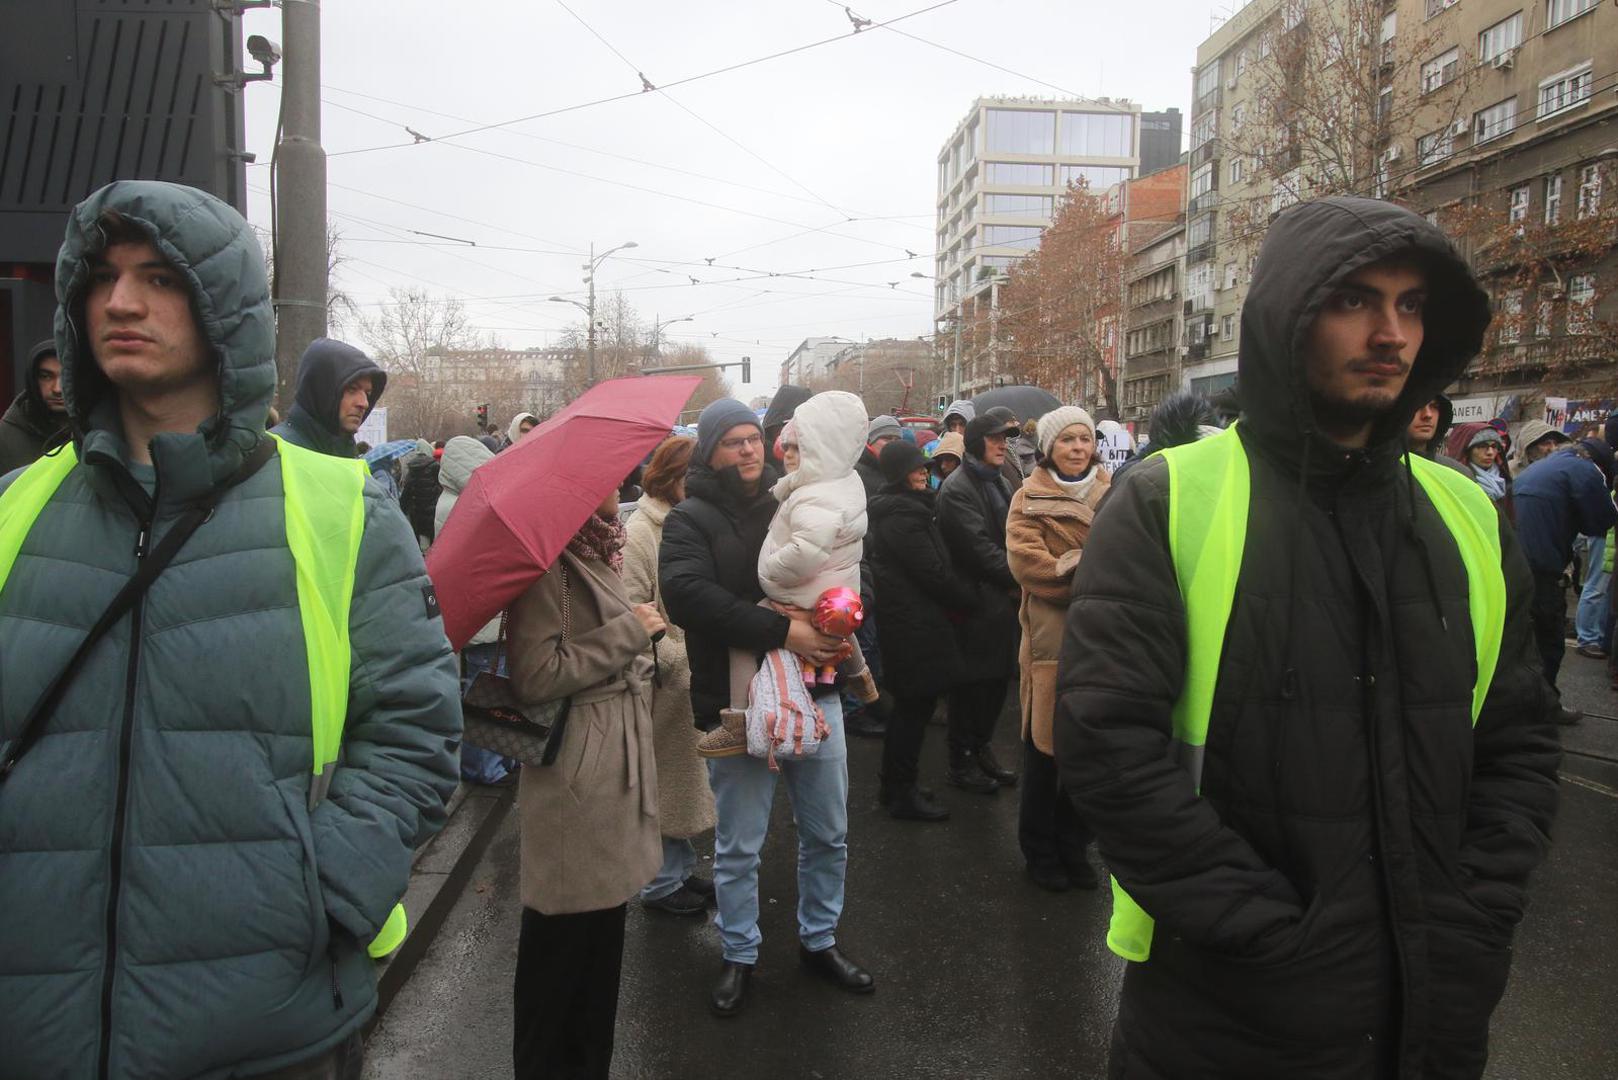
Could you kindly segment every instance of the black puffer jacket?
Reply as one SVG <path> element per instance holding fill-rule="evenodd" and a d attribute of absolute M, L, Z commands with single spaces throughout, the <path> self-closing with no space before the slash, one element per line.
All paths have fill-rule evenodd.
<path fill-rule="evenodd" d="M 0 419 L 0 476 L 31 463 L 41 455 L 54 436 L 59 436 L 65 441 L 68 423 L 66 413 L 52 413 L 39 392 L 38 369 L 43 360 L 56 355 L 55 341 L 45 340 L 35 345 L 29 352 L 24 387 Z"/>
<path fill-rule="evenodd" d="M 691 669 L 691 694 L 695 726 L 706 731 L 719 724 L 719 711 L 729 703 L 729 649 L 738 648 L 761 654 L 785 644 L 789 619 L 757 604 L 764 596 L 757 577 L 758 556 L 777 505 L 769 491 L 778 475 L 767 465 L 757 494 L 749 497 L 742 492 L 734 468 L 718 473 L 694 461 L 686 477 L 686 498 L 667 514 L 659 556 L 659 584 L 670 621 L 684 630 Z"/>
<path fill-rule="evenodd" d="M 865 487 L 868 500 L 880 492 L 885 483 L 881 470 L 878 457 L 868 447 L 863 449 L 856 465 L 856 471 Z"/>
<path fill-rule="evenodd" d="M 942 537 L 963 577 L 980 585 L 981 607 L 956 626 L 962 651 L 961 680 L 967 682 L 1009 677 L 1016 673 L 1020 630 L 1017 618 L 1017 598 L 1021 591 L 1010 571 L 1006 554 L 1005 527 L 1012 492 L 1009 482 L 997 475 L 985 482 L 973 473 L 973 465 L 982 466 L 976 457 L 968 453 L 962 466 L 945 479 L 938 496 L 937 519 Z M 997 484 L 1005 497 L 1005 506 L 993 505 L 985 483 Z"/>
<path fill-rule="evenodd" d="M 435 523 L 438 500 L 443 491 L 440 479 L 441 466 L 439 460 L 428 458 L 410 465 L 401 489 L 399 503 L 417 536 L 430 544 L 435 538 Z"/>
<path fill-rule="evenodd" d="M 869 526 L 864 548 L 881 586 L 875 597 L 876 623 L 886 686 L 900 697 L 922 697 L 943 694 L 958 681 L 963 660 L 953 620 L 977 610 L 982 603 L 980 586 L 962 576 L 954 565 L 934 519 L 935 495 L 930 491 L 896 490 L 887 486 L 867 503 Z"/>
<path fill-rule="evenodd" d="M 1416 215 L 1385 202 L 1331 198 L 1292 208 L 1272 225 L 1243 314 L 1240 360 L 1244 413 L 1239 431 L 1252 465 L 1247 542 L 1216 689 L 1199 799 L 1170 751 L 1171 711 L 1186 672 L 1184 613 L 1167 545 L 1167 466 L 1159 454 L 1139 464 L 1099 514 L 1077 574 L 1063 652 L 1055 740 L 1063 782 L 1096 835 L 1109 868 L 1157 923 L 1149 961 L 1128 965 L 1113 1046 L 1114 1077 L 1477 1078 L 1485 1066 L 1488 1019 L 1506 984 L 1513 931 L 1523 912 L 1528 874 L 1543 859 L 1556 806 L 1557 739 L 1527 620 L 1533 582 L 1508 526 L 1501 529 L 1508 607 L 1498 668 L 1475 730 L 1469 720 L 1475 663 L 1464 568 L 1446 527 L 1399 457 L 1409 419 L 1475 356 L 1489 318 L 1487 300 L 1445 238 Z M 1401 398 L 1377 425 L 1365 452 L 1347 452 L 1314 433 L 1300 347 L 1317 311 L 1349 273 L 1400 252 L 1427 264 L 1430 289 L 1423 346 Z"/>

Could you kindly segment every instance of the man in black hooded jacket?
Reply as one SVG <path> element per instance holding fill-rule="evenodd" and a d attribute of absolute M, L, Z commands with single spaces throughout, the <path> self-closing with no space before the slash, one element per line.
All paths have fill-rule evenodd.
<path fill-rule="evenodd" d="M 334 339 L 318 338 L 309 345 L 300 360 L 294 403 L 286 419 L 271 432 L 298 446 L 335 456 L 357 457 L 355 435 L 380 398 L 387 382 L 386 372 L 361 350 Z"/>
<path fill-rule="evenodd" d="M 1186 618 L 1168 543 L 1169 467 L 1161 454 L 1140 463 L 1098 516 L 1077 573 L 1062 660 L 1056 743 L 1062 777 L 1117 880 L 1156 922 L 1148 960 L 1127 965 L 1112 1046 L 1113 1077 L 1478 1078 L 1485 1067 L 1489 1017 L 1504 990 L 1530 872 L 1544 858 L 1557 802 L 1554 702 L 1540 673 L 1528 621 L 1534 583 L 1508 524 L 1499 526 L 1507 604 L 1498 664 L 1474 727 L 1472 712 L 1476 661 L 1465 571 L 1456 542 L 1404 459 L 1407 424 L 1476 355 L 1489 319 L 1488 299 L 1446 239 L 1415 213 L 1382 201 L 1332 197 L 1290 208 L 1270 227 L 1242 315 L 1239 437 L 1250 466 L 1251 496 L 1242 560 L 1214 689 L 1199 791 L 1171 752 L 1171 713 L 1186 674 Z"/>
<path fill-rule="evenodd" d="M 41 455 L 53 436 L 68 427 L 68 416 L 62 390 L 62 372 L 54 340 L 48 339 L 35 345 L 29 352 L 26 379 L 22 390 L 0 419 L 0 476 L 31 463 Z"/>

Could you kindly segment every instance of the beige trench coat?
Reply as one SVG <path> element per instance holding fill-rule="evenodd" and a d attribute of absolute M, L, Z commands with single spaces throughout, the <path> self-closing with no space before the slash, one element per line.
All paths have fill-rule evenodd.
<path fill-rule="evenodd" d="M 661 685 L 652 690 L 652 720 L 658 777 L 658 812 L 663 836 L 673 839 L 692 839 L 715 825 L 715 807 L 705 764 L 695 749 L 701 734 L 694 725 L 690 693 L 691 670 L 683 630 L 669 621 L 666 635 L 656 648 Z M 667 623 L 668 618 L 658 581 L 658 560 L 664 522 L 671 506 L 651 495 L 642 495 L 627 526 L 623 582 L 631 603 L 653 603 Z"/>
<path fill-rule="evenodd" d="M 1110 474 L 1097 465 L 1098 475 L 1083 501 L 1065 492 L 1046 467 L 1036 468 L 1012 498 L 1006 531 L 1008 565 L 1023 591 L 1019 611 L 1022 636 L 1019 657 L 1022 736 L 1046 755 L 1054 755 L 1053 727 L 1057 685 L 1057 671 L 1073 579 L 1097 506 L 1110 485 Z"/>
<path fill-rule="evenodd" d="M 657 809 L 657 784 L 648 696 L 650 665 L 643 655 L 650 640 L 632 611 L 619 575 L 600 561 L 582 560 L 565 551 L 550 571 L 520 596 L 509 612 L 508 635 L 510 675 L 519 698 L 535 705 L 571 696 L 573 704 L 559 755 L 551 767 L 524 766 L 520 772 L 521 894 L 523 905 L 547 915 L 609 909 L 627 901 L 654 877 L 662 861 Z M 561 640 L 564 565 L 571 609 L 567 640 Z"/>

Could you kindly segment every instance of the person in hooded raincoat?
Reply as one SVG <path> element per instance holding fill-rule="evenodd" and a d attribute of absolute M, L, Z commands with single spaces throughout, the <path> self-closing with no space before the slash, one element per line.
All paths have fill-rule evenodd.
<path fill-rule="evenodd" d="M 1386 202 L 1336 196 L 1292 206 L 1271 225 L 1256 265 L 1239 339 L 1243 415 L 1230 438 L 1250 464 L 1250 502 L 1235 593 L 1216 669 L 1209 726 L 1200 754 L 1175 751 L 1171 714 L 1186 678 L 1188 628 L 1169 540 L 1170 461 L 1156 454 L 1132 470 L 1097 516 L 1077 572 L 1062 654 L 1055 738 L 1061 776 L 1118 883 L 1155 922 L 1146 959 L 1127 964 L 1110 1053 L 1112 1078 L 1479 1078 L 1485 1069 L 1490 1015 L 1504 991 L 1530 874 L 1545 856 L 1557 804 L 1555 703 L 1538 667 L 1529 620 L 1533 581 L 1511 526 L 1497 520 L 1505 594 L 1498 661 L 1474 722 L 1477 663 L 1467 575 L 1456 541 L 1405 456 L 1410 416 L 1460 374 L 1482 345 L 1490 301 L 1448 239 L 1413 211 Z"/>
<path fill-rule="evenodd" d="M 300 358 L 294 403 L 285 420 L 271 432 L 297 446 L 340 457 L 357 457 L 355 435 L 380 400 L 387 382 L 386 372 L 361 350 L 340 341 L 320 337 L 311 343 Z"/>
<path fill-rule="evenodd" d="M 35 345 L 29 352 L 24 387 L 0 419 L 0 476 L 30 463 L 41 455 L 54 435 L 65 432 L 68 426 L 66 406 L 62 391 L 62 370 L 54 340 L 48 339 Z"/>

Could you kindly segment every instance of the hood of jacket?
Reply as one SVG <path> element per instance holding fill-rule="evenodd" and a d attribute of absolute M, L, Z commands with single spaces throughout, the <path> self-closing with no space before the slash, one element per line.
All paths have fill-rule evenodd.
<path fill-rule="evenodd" d="M 56 266 L 56 340 L 63 369 L 63 393 L 80 460 L 95 468 L 115 463 L 127 469 L 129 459 L 114 394 L 85 339 L 84 297 L 90 281 L 91 260 L 106 244 L 97 220 L 105 211 L 115 211 L 140 229 L 183 279 L 220 380 L 220 410 L 191 432 L 165 432 L 152 439 L 150 450 L 160 478 L 159 493 L 164 502 L 192 500 L 231 476 L 262 437 L 275 382 L 273 318 L 261 250 L 243 217 L 219 199 L 190 187 L 157 181 L 117 181 L 94 192 L 72 211 Z"/>
<path fill-rule="evenodd" d="M 635 505 L 635 513 L 636 517 L 644 516 L 645 520 L 655 528 L 661 529 L 672 507 L 668 502 L 653 495 L 642 493 L 637 499 Z"/>
<path fill-rule="evenodd" d="M 476 438 L 462 435 L 451 438 L 445 445 L 443 454 L 440 460 L 439 483 L 446 490 L 459 495 L 464 489 L 474 469 L 495 456 L 485 445 Z"/>
<path fill-rule="evenodd" d="M 346 343 L 327 338 L 318 338 L 309 345 L 300 360 L 293 406 L 287 420 L 314 443 L 313 448 L 329 454 L 354 457 L 354 437 L 343 431 L 337 419 L 344 387 L 361 376 L 371 376 L 374 384 L 367 416 L 380 400 L 387 381 L 386 372 L 361 350 Z"/>
<path fill-rule="evenodd" d="M 55 340 L 51 338 L 37 343 L 30 349 L 27 358 L 25 380 L 19 399 L 24 402 L 31 418 L 44 428 L 40 434 L 46 434 L 66 426 L 66 417 L 52 412 L 39 392 L 38 367 L 45 358 L 59 356 Z"/>
<path fill-rule="evenodd" d="M 1573 441 L 1560 429 L 1540 419 L 1532 419 L 1523 423 L 1515 438 L 1514 448 L 1518 455 L 1526 453 L 1528 447 L 1547 436 L 1561 436 L 1556 442 L 1567 443 Z"/>
<path fill-rule="evenodd" d="M 525 412 L 519 412 L 512 419 L 507 428 L 505 438 L 507 444 L 515 444 L 521 435 L 520 426 L 524 421 L 532 421 L 536 426 L 539 422 L 538 417 L 531 413 Z"/>
<path fill-rule="evenodd" d="M 783 501 L 791 492 L 804 485 L 839 479 L 851 475 L 866 450 L 867 420 L 863 403 L 857 395 L 843 391 L 827 391 L 813 396 L 798 406 L 793 417 L 799 445 L 800 467 L 774 486 L 775 498 Z"/>
<path fill-rule="evenodd" d="M 976 416 L 976 408 L 972 401 L 967 399 L 957 399 L 949 404 L 944 413 L 942 422 L 946 427 L 951 416 L 959 416 L 963 421 L 970 423 Z"/>
<path fill-rule="evenodd" d="M 1268 230 L 1242 314 L 1238 375 L 1244 429 L 1280 458 L 1296 461 L 1311 442 L 1323 466 L 1344 459 L 1343 450 L 1319 434 L 1305 381 L 1306 348 L 1310 329 L 1329 296 L 1346 278 L 1364 267 L 1397 256 L 1411 258 L 1424 268 L 1429 282 L 1422 344 L 1400 398 L 1375 423 L 1365 451 L 1369 459 L 1391 462 L 1404 452 L 1406 430 L 1418 406 L 1433 399 L 1461 374 L 1480 348 L 1490 317 L 1489 299 L 1443 233 L 1414 212 L 1386 201 L 1332 196 L 1300 204 L 1282 213 Z"/>
<path fill-rule="evenodd" d="M 797 408 L 813 396 L 813 391 L 805 387 L 792 384 L 785 384 L 779 388 L 771 400 L 762 422 L 762 426 L 766 432 L 779 428 L 795 415 Z"/>

